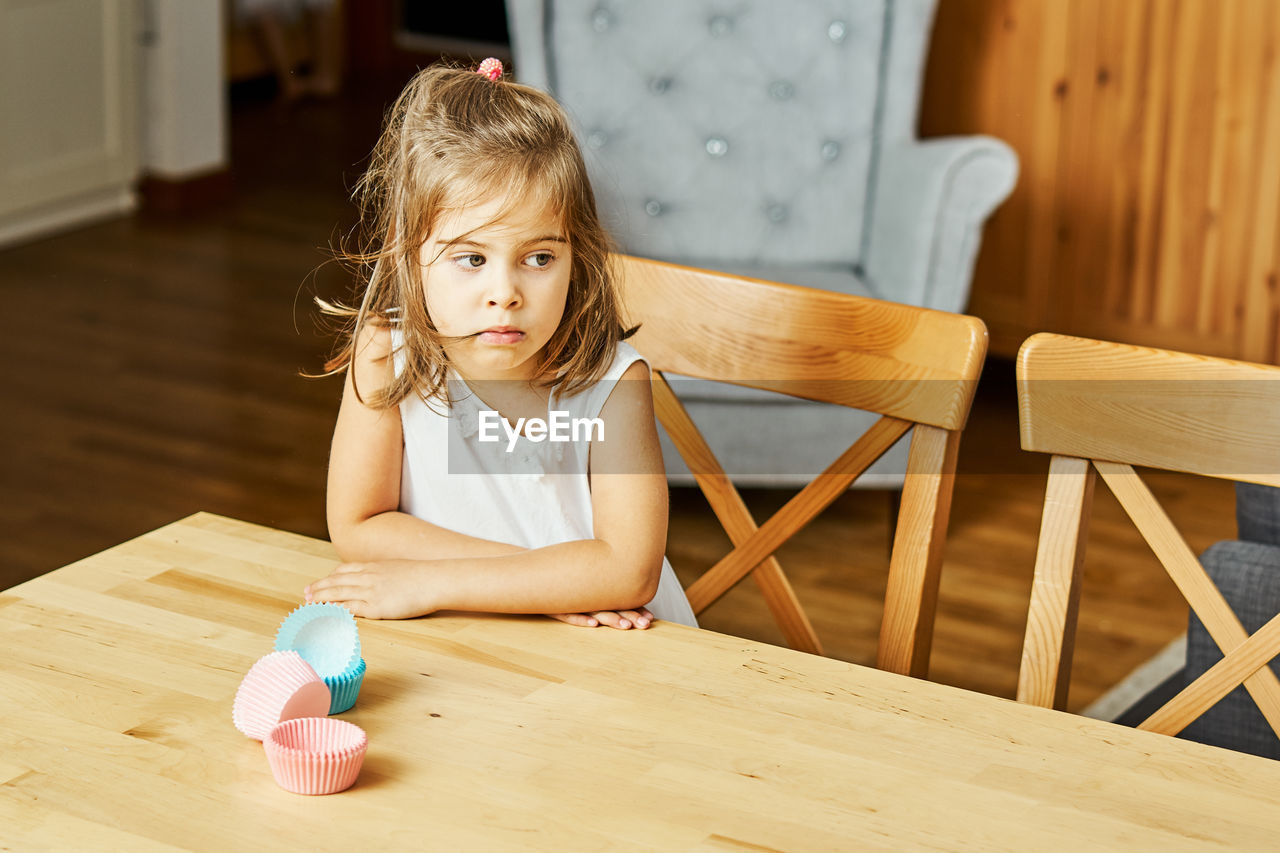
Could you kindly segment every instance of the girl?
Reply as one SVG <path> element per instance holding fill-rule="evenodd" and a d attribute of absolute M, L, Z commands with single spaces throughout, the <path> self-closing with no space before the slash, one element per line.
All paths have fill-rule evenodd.
<path fill-rule="evenodd" d="M 417 74 L 397 101 L 357 194 L 376 245 L 357 259 L 373 265 L 359 309 L 321 304 L 350 321 L 345 346 L 326 368 L 347 375 L 331 451 L 327 504 L 330 535 L 344 564 L 304 589 L 307 600 L 341 603 L 365 618 L 406 618 L 445 609 L 548 614 L 573 625 L 647 628 L 655 617 L 695 624 L 691 609 L 664 554 L 668 506 L 647 367 L 625 338 L 593 194 L 566 116 L 548 94 L 501 79 L 501 64 L 487 59 L 476 72 L 434 66 Z"/>

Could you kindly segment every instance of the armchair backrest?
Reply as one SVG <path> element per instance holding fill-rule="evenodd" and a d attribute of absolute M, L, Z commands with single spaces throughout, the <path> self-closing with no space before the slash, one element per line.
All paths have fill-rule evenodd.
<path fill-rule="evenodd" d="M 606 224 L 630 254 L 706 264 L 826 264 L 857 268 L 865 250 L 874 195 L 894 189 L 875 185 L 880 147 L 914 135 L 924 58 L 936 0 L 832 0 L 825 2 L 750 0 L 729 4 L 698 0 L 508 0 L 516 79 L 552 92 L 572 116 Z"/>

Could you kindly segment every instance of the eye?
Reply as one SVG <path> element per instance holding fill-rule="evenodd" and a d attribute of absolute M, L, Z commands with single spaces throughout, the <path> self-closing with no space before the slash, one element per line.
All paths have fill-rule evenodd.
<path fill-rule="evenodd" d="M 478 268 L 484 265 L 486 260 L 484 256 L 477 253 L 467 253 L 458 255 L 453 258 L 454 263 L 464 268 L 471 269 Z"/>
<path fill-rule="evenodd" d="M 545 251 L 532 254 L 525 260 L 527 265 L 537 268 L 544 268 L 550 265 L 555 259 L 554 253 Z"/>

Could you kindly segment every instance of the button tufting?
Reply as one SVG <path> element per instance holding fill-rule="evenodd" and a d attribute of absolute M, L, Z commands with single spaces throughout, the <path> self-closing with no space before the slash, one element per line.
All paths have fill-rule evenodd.
<path fill-rule="evenodd" d="M 655 94 L 664 94 L 671 88 L 673 80 L 667 77 L 655 77 L 650 80 L 649 85 L 649 90 Z"/>
<path fill-rule="evenodd" d="M 600 130 L 595 130 L 588 134 L 586 141 L 588 146 L 593 149 L 600 149 L 608 142 L 608 135 L 604 132 Z"/>
<path fill-rule="evenodd" d="M 774 223 L 783 223 L 788 217 L 788 208 L 784 205 L 775 203 L 768 206 L 765 212 L 768 219 Z"/>
<path fill-rule="evenodd" d="M 780 80 L 772 83 L 769 87 L 769 95 L 775 99 L 782 101 L 790 99 L 794 93 L 794 86 L 787 81 Z"/>
<path fill-rule="evenodd" d="M 838 142 L 831 140 L 827 140 L 821 147 L 821 153 L 822 159 L 829 162 L 834 160 L 840 155 L 841 147 Z"/>
<path fill-rule="evenodd" d="M 830 23 L 827 32 L 829 39 L 833 42 L 838 44 L 844 41 L 848 33 L 848 28 L 846 22 L 837 20 Z"/>
<path fill-rule="evenodd" d="M 613 17 L 609 11 L 602 7 L 597 7 L 591 15 L 590 22 L 593 30 L 599 33 L 603 33 L 609 29 L 613 21 Z"/>
<path fill-rule="evenodd" d="M 709 20 L 708 25 L 708 29 L 712 37 L 719 38 L 727 35 L 732 32 L 734 25 L 733 21 L 730 17 L 722 15 L 716 15 Z"/>
<path fill-rule="evenodd" d="M 645 202 L 644 208 L 645 213 L 651 217 L 657 217 L 663 213 L 663 207 L 661 203 L 654 199 L 650 199 Z"/>
<path fill-rule="evenodd" d="M 728 150 L 728 144 L 725 139 L 718 137 L 711 137 L 706 140 L 705 147 L 707 154 L 717 158 L 725 156 Z"/>

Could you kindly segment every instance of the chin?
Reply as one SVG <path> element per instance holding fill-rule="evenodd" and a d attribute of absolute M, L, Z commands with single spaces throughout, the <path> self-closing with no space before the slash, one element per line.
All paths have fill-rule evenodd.
<path fill-rule="evenodd" d="M 496 357 L 492 358 L 477 359 L 474 363 L 476 370 L 485 373 L 520 374 L 533 371 L 533 366 L 529 359 Z"/>

